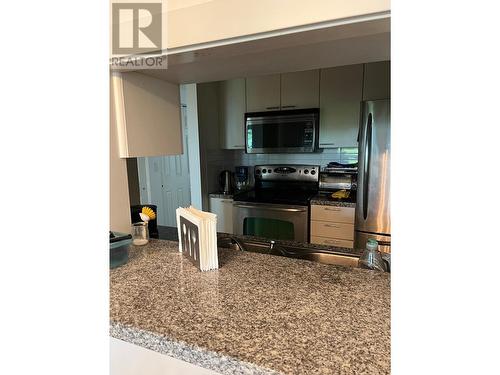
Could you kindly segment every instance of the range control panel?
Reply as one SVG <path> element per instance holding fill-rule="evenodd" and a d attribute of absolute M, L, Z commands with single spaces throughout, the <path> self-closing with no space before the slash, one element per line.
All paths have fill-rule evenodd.
<path fill-rule="evenodd" d="M 293 165 L 289 164 L 287 165 L 259 165 L 255 166 L 254 170 L 255 180 L 281 181 L 302 181 L 315 182 L 319 181 L 319 177 L 320 165 Z"/>

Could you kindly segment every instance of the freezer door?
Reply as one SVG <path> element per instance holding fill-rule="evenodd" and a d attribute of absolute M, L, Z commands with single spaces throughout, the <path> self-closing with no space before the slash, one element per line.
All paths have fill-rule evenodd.
<path fill-rule="evenodd" d="M 377 100 L 364 102 L 362 122 L 360 126 L 357 200 L 355 219 L 355 230 L 380 234 L 390 234 L 391 230 L 390 226 L 390 100 Z"/>

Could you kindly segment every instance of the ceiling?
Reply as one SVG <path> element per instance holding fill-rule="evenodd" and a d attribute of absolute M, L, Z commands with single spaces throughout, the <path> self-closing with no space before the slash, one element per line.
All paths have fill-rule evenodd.
<path fill-rule="evenodd" d="M 168 69 L 141 70 L 142 73 L 177 83 L 197 83 L 268 74 L 288 72 L 353 64 L 367 62 L 390 60 L 390 15 L 383 18 L 339 25 L 311 30 L 289 33 L 285 35 L 261 36 L 257 39 L 212 46 L 181 52 L 168 54 Z"/>

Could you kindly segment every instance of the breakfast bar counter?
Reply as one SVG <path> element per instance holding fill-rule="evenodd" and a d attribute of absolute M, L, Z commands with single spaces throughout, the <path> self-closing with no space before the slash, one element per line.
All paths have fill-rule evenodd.
<path fill-rule="evenodd" d="M 141 247 L 131 246 L 129 263 L 110 271 L 110 336 L 223 374 L 390 374 L 390 274 L 373 271 L 322 264 L 304 260 L 219 248 L 219 271 L 200 272 L 179 252 L 177 241 L 151 240 L 149 244 Z"/>

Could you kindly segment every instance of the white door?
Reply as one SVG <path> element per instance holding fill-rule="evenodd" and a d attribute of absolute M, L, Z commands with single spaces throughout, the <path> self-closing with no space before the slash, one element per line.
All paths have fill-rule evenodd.
<path fill-rule="evenodd" d="M 171 156 L 148 157 L 138 162 L 139 173 L 141 189 L 141 204 L 153 204 L 157 206 L 158 216 L 158 225 L 176 227 L 176 222 L 175 209 L 181 206 L 185 207 L 190 205 L 190 190 L 187 133 L 186 108 L 184 105 L 181 111 L 182 115 L 183 137 L 183 153 L 179 155 Z M 143 188 L 145 184 L 147 193 L 143 193 Z M 146 179 L 144 184 L 142 179 Z M 147 201 L 143 201 L 146 197 Z"/>
<path fill-rule="evenodd" d="M 163 170 L 163 161 L 164 157 L 147 157 L 146 160 L 146 164 L 148 168 L 149 174 L 148 189 L 150 193 L 150 197 L 149 201 L 140 203 L 145 204 L 152 204 L 157 206 L 157 221 L 158 225 L 165 225 L 166 219 L 165 215 L 166 211 L 163 206 L 163 178 L 162 174 Z"/>

